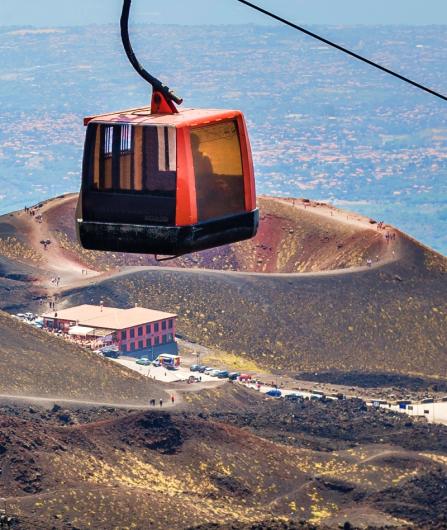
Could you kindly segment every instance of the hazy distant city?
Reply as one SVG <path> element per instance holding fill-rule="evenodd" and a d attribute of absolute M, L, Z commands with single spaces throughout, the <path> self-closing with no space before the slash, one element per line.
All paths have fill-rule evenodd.
<path fill-rule="evenodd" d="M 177 91 L 187 106 L 241 108 L 249 121 L 259 193 L 322 199 L 391 222 L 437 250 L 447 254 L 447 129 L 445 103 L 285 29 L 253 26 L 190 27 L 172 26 L 138 26 L 134 30 L 135 48 L 146 67 Z M 76 190 L 79 183 L 84 129 L 81 121 L 84 115 L 144 105 L 149 101 L 149 91 L 125 60 L 116 26 L 94 26 L 41 31 L 23 28 L 0 28 L 0 102 L 0 209 L 2 213 L 64 192 Z M 320 27 L 314 29 L 374 59 L 442 92 L 447 93 L 447 81 L 445 77 L 447 38 L 444 26 L 406 27 Z"/>

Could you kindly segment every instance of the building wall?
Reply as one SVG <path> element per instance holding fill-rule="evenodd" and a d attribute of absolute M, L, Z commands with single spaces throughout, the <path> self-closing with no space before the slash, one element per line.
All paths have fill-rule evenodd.
<path fill-rule="evenodd" d="M 70 326 L 72 326 L 76 325 L 76 322 L 54 318 L 44 318 L 44 326 L 50 329 L 61 330 L 66 333 L 68 333 L 68 330 Z"/>
<path fill-rule="evenodd" d="M 141 357 L 147 357 L 150 361 L 154 360 L 161 354 L 168 354 L 179 355 L 178 346 L 177 342 L 172 342 L 166 344 L 145 349 L 141 350 L 136 350 L 132 352 L 125 352 L 121 354 L 137 359 Z"/>
<path fill-rule="evenodd" d="M 127 354 L 131 354 L 136 351 L 147 350 L 156 347 L 174 342 L 175 340 L 176 318 L 170 318 L 122 330 L 118 331 L 118 345 L 121 353 Z"/>

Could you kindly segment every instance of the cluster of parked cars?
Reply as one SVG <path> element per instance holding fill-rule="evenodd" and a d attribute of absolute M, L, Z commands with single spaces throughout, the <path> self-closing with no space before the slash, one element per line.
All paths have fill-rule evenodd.
<path fill-rule="evenodd" d="M 160 361 L 156 359 L 152 361 L 149 358 L 145 357 L 141 357 L 135 361 L 137 365 L 148 366 L 160 367 L 161 365 Z"/>
<path fill-rule="evenodd" d="M 203 374 L 220 379 L 224 379 L 235 380 L 241 375 L 237 372 L 230 372 L 226 370 L 221 370 L 210 367 L 206 365 L 199 365 L 195 364 L 190 367 L 190 371 L 193 372 L 203 373 Z"/>
<path fill-rule="evenodd" d="M 18 319 L 39 329 L 42 329 L 44 325 L 44 319 L 30 312 L 28 312 L 23 314 L 19 313 L 13 316 Z"/>

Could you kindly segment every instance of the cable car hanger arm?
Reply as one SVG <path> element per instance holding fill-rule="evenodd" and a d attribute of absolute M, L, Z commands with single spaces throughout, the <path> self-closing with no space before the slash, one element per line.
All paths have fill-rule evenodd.
<path fill-rule="evenodd" d="M 410 84 L 419 89 L 429 93 L 447 102 L 447 97 L 442 94 L 431 89 L 402 75 L 387 68 L 348 49 L 310 31 L 261 7 L 253 3 L 246 0 L 235 0 L 249 7 L 292 28 L 324 43 L 369 65 L 378 69 L 403 81 Z"/>
<path fill-rule="evenodd" d="M 127 56 L 133 67 L 139 75 L 153 87 L 154 94 L 152 107 L 154 107 L 154 100 L 157 100 L 157 94 L 159 99 L 155 102 L 158 108 L 162 108 L 162 103 L 161 99 L 165 98 L 165 101 L 171 110 L 171 112 L 177 112 L 173 103 L 174 102 L 180 105 L 183 101 L 182 99 L 175 95 L 173 91 L 171 90 L 158 79 L 153 76 L 148 72 L 144 68 L 139 62 L 135 54 L 130 41 L 129 30 L 129 18 L 132 0 L 124 0 L 122 13 L 120 22 L 122 42 Z"/>

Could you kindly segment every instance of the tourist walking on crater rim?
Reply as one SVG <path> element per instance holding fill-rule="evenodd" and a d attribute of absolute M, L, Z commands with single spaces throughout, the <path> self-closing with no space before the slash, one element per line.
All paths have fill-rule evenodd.
<path fill-rule="evenodd" d="M 160 407 L 164 406 L 163 405 L 163 400 L 161 397 L 159 401 Z"/>
<path fill-rule="evenodd" d="M 173 393 L 171 396 L 171 403 L 174 404 L 175 402 L 175 397 Z"/>

